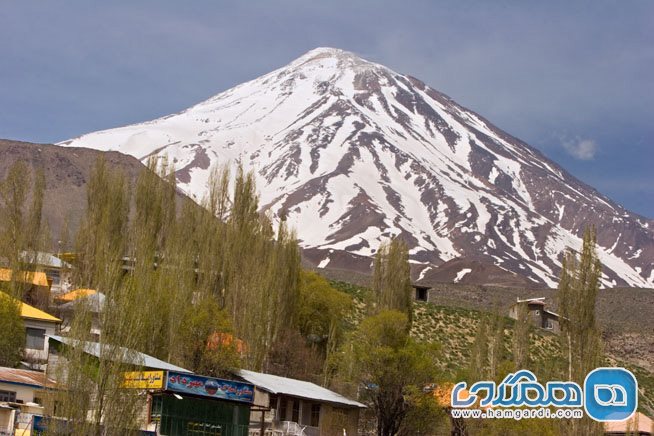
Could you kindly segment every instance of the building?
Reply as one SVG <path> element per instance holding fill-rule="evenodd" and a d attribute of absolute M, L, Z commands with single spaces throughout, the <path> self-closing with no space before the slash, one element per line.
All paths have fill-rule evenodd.
<path fill-rule="evenodd" d="M 23 252 L 23 260 L 36 266 L 39 271 L 43 271 L 46 276 L 51 288 L 51 292 L 56 295 L 68 291 L 70 288 L 72 280 L 72 266 L 53 254 L 39 251 L 34 253 Z"/>
<path fill-rule="evenodd" d="M 9 283 L 14 280 L 23 284 L 25 288 L 23 298 L 28 303 L 42 309 L 49 307 L 50 299 L 50 283 L 45 273 L 40 271 L 22 271 L 14 272 L 13 270 L 5 268 L 0 268 L 0 285 Z"/>
<path fill-rule="evenodd" d="M 174 436 L 181 435 L 247 436 L 249 430 L 250 408 L 254 399 L 254 387 L 250 384 L 239 381 L 229 380 L 171 371 L 166 371 L 163 386 L 148 391 L 149 402 L 146 426 L 144 430 L 156 432 L 157 434 Z"/>
<path fill-rule="evenodd" d="M 605 423 L 605 435 L 616 436 L 630 435 L 639 436 L 649 436 L 654 435 L 654 421 L 642 413 L 636 412 L 632 417 L 626 420 L 617 422 L 611 422 Z"/>
<path fill-rule="evenodd" d="M 419 285 L 417 284 L 413 284 L 412 286 L 414 289 L 414 297 L 415 301 L 429 302 L 429 292 L 431 288 L 430 286 Z"/>
<path fill-rule="evenodd" d="M 53 388 L 56 383 L 52 380 L 47 378 L 44 372 L 3 367 L 0 367 L 0 403 L 14 403 L 21 404 L 34 403 L 42 405 L 43 393 L 45 388 Z"/>
<path fill-rule="evenodd" d="M 97 290 L 85 288 L 80 288 L 61 294 L 57 295 L 53 298 L 56 303 L 63 304 L 68 303 L 76 301 L 81 298 L 87 297 L 98 294 Z"/>
<path fill-rule="evenodd" d="M 513 304 L 509 310 L 509 317 L 513 319 L 518 319 L 518 316 L 520 305 L 526 305 L 530 322 L 533 326 L 556 333 L 560 333 L 559 315 L 546 309 L 546 305 L 544 301 L 544 297 L 521 300 L 518 298 L 515 304 Z"/>
<path fill-rule="evenodd" d="M 78 303 L 82 303 L 86 305 L 91 316 L 91 327 L 90 332 L 94 341 L 99 341 L 101 333 L 101 327 L 100 316 L 104 308 L 106 297 L 104 294 L 91 289 L 77 289 L 55 297 L 55 301 L 58 305 L 55 312 L 62 318 L 61 332 L 65 333 L 69 332 Z"/>
<path fill-rule="evenodd" d="M 19 302 L 20 315 L 24 323 L 26 335 L 24 354 L 24 364 L 30 368 L 35 369 L 41 369 L 40 365 L 46 362 L 48 357 L 48 344 L 46 340 L 46 336 L 51 335 L 55 335 L 58 331 L 61 320 L 54 316 L 23 302 Z M 11 298 L 11 297 L 0 291 L 0 298 Z"/>
<path fill-rule="evenodd" d="M 43 401 L 45 390 L 53 388 L 55 384 L 53 380 L 47 378 L 45 374 L 41 372 L 12 368 L 0 367 L 0 435 L 7 434 L 14 435 L 14 430 L 25 430 L 30 428 L 34 416 L 41 416 L 43 412 Z"/>
<path fill-rule="evenodd" d="M 267 374 L 244 370 L 240 370 L 234 374 L 255 386 L 254 402 L 250 419 L 250 434 L 259 436 L 263 425 L 265 434 L 273 434 L 281 436 L 308 436 L 357 435 L 360 410 L 366 406 L 325 388 L 309 382 Z"/>
<path fill-rule="evenodd" d="M 143 353 L 128 349 L 124 347 L 112 347 L 106 344 L 101 344 L 97 342 L 87 342 L 60 336 L 52 335 L 47 337 L 49 345 L 48 366 L 48 372 L 53 375 L 56 368 L 60 365 L 66 365 L 66 361 L 62 354 L 62 350 L 66 347 L 82 347 L 85 353 L 96 358 L 111 353 L 113 359 L 118 359 L 124 363 L 148 370 L 154 370 L 173 371 L 190 374 L 193 372 L 161 360 Z"/>
<path fill-rule="evenodd" d="M 50 356 L 48 360 L 48 373 L 64 375 L 66 371 L 67 362 L 62 352 L 65 347 L 81 347 L 86 354 L 96 358 L 111 352 L 111 358 L 119 361 L 134 369 L 125 373 L 122 387 L 126 389 L 137 389 L 143 398 L 139 430 L 169 436 L 193 435 L 247 436 L 251 405 L 254 399 L 254 386 L 246 382 L 208 377 L 194 374 L 190 371 L 148 355 L 122 347 L 113 347 L 95 342 L 85 342 L 58 336 L 48 337 L 50 343 Z"/>

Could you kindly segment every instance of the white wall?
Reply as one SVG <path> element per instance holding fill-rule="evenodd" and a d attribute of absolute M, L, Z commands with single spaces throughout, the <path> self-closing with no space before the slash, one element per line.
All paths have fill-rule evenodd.
<path fill-rule="evenodd" d="M 35 391 L 37 398 L 41 390 L 33 387 L 27 386 L 8 383 L 0 382 L 0 390 L 5 391 L 9 391 L 16 392 L 16 399 L 21 400 L 25 403 L 34 401 Z"/>
<path fill-rule="evenodd" d="M 34 320 L 28 319 L 24 319 L 24 324 L 26 328 L 32 328 L 41 329 L 45 330 L 45 335 L 55 335 L 57 331 L 57 323 Z M 26 358 L 36 360 L 47 360 L 48 356 L 48 343 L 47 338 L 44 341 L 44 350 L 38 350 L 25 348 L 25 352 Z"/>

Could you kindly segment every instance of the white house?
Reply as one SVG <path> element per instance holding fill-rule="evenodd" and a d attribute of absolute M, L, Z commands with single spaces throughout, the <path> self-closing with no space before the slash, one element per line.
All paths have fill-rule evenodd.
<path fill-rule="evenodd" d="M 238 370 L 234 374 L 255 386 L 255 399 L 251 410 L 250 427 L 250 435 L 261 436 L 261 416 L 264 412 L 264 431 L 285 436 L 298 435 L 306 436 L 357 435 L 358 431 L 359 412 L 365 405 L 325 388 L 309 382 L 268 374 L 245 370 Z"/>
<path fill-rule="evenodd" d="M 48 344 L 46 340 L 46 335 L 55 335 L 61 322 L 60 319 L 28 304 L 23 302 L 19 302 L 20 315 L 24 323 L 26 335 L 24 355 L 24 364 L 33 369 L 41 369 L 40 364 L 47 362 L 48 354 Z M 0 292 L 0 298 L 11 298 L 7 294 Z"/>

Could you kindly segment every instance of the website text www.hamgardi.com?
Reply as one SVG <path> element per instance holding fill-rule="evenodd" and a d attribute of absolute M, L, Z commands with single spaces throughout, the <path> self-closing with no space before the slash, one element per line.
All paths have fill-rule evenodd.
<path fill-rule="evenodd" d="M 484 410 L 478 409 L 451 409 L 451 416 L 456 419 L 460 418 L 465 419 L 473 418 L 474 419 L 512 419 L 516 420 L 537 418 L 540 419 L 578 419 L 582 418 L 584 414 L 582 409 L 562 409 L 552 410 L 548 408 L 539 408 L 535 409 L 488 409 Z"/>

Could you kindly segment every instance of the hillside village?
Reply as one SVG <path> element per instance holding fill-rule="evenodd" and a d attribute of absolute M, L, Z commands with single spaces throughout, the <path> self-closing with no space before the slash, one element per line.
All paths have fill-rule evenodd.
<path fill-rule="evenodd" d="M 73 237 L 59 242 L 60 252 L 48 252 L 46 223 L 40 222 L 43 188 L 38 174 L 17 163 L 2 182 L 1 246 L 5 255 L 0 273 L 0 320 L 2 328 L 0 378 L 0 434 L 154 434 L 294 436 L 378 434 L 503 434 L 507 431 L 552 434 L 562 431 L 559 423 L 461 421 L 450 416 L 449 393 L 457 380 L 499 379 L 516 367 L 528 367 L 543 377 L 556 377 L 565 360 L 559 336 L 569 316 L 557 314 L 546 304 L 566 304 L 558 297 L 547 302 L 533 289 L 519 288 L 502 292 L 517 297 L 498 304 L 481 304 L 480 309 L 444 302 L 457 285 L 412 283 L 406 244 L 396 237 L 378 251 L 367 287 L 327 278 L 303 266 L 293 230 L 280 223 L 277 228 L 257 211 L 256 187 L 251 176 L 238 169 L 232 186 L 228 169 L 215 170 L 204 208 L 176 201 L 175 180 L 165 162 L 151 161 L 132 186 L 99 159 L 87 186 L 87 211 Z M 640 368 L 642 425 L 654 409 L 652 374 Z M 620 428 L 605 429 L 610 434 L 622 434 Z"/>

